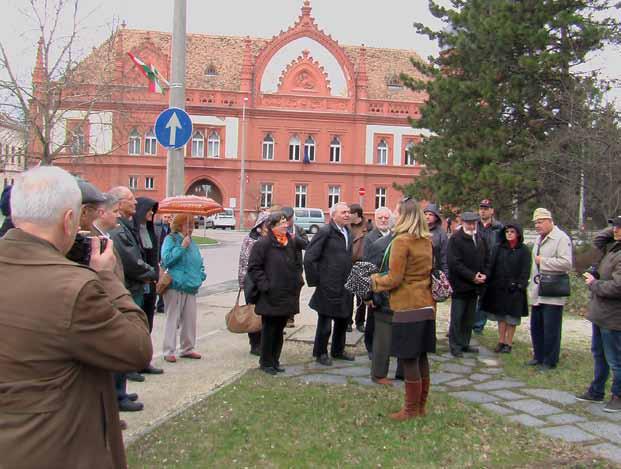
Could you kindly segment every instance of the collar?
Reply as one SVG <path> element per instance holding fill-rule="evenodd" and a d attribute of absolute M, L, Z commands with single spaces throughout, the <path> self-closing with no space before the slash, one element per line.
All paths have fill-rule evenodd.
<path fill-rule="evenodd" d="M 28 265 L 70 265 L 77 266 L 80 265 L 66 258 L 53 244 L 48 241 L 26 232 L 18 228 L 13 228 L 7 232 L 0 242 L 0 259 L 4 262 L 9 264 Z"/>
<path fill-rule="evenodd" d="M 560 229 L 555 225 L 554 224 L 552 231 L 550 231 L 542 240 L 541 238 L 541 243 L 545 242 L 548 239 L 554 240 L 559 238 L 560 236 Z"/>

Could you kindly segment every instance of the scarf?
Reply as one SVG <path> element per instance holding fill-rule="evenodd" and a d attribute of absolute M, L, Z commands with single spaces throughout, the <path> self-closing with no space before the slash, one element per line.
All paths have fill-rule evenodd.
<path fill-rule="evenodd" d="M 280 234 L 274 231 L 272 232 L 275 238 L 280 245 L 285 246 L 288 244 L 288 238 L 286 233 L 284 233 Z"/>
<path fill-rule="evenodd" d="M 509 246 L 511 249 L 515 249 L 519 241 L 517 237 L 511 240 L 508 240 Z"/>

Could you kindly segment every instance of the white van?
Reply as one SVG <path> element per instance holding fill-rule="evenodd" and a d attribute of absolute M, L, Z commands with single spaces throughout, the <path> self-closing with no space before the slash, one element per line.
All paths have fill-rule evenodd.
<path fill-rule="evenodd" d="M 216 214 L 211 216 L 206 219 L 206 228 L 219 228 L 226 229 L 228 228 L 232 230 L 236 227 L 237 223 L 234 214 L 233 209 L 229 208 L 225 208 L 223 212 Z"/>

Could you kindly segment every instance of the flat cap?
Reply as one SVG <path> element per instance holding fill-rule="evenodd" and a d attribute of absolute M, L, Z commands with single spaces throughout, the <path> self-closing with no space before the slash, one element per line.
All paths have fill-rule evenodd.
<path fill-rule="evenodd" d="M 80 189 L 82 196 L 82 204 L 98 204 L 106 202 L 106 198 L 95 186 L 90 183 L 83 180 L 78 180 L 78 185 Z"/>
<path fill-rule="evenodd" d="M 534 210 L 532 221 L 536 221 L 540 219 L 552 219 L 552 215 L 550 211 L 548 209 L 542 208 L 538 208 Z"/>

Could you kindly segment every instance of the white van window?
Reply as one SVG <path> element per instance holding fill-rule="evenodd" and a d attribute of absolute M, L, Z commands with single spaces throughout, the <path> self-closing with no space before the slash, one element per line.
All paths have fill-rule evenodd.
<path fill-rule="evenodd" d="M 300 218 L 307 218 L 308 216 L 308 211 L 306 210 L 301 210 L 297 209 L 293 212 L 295 213 L 295 217 Z"/>
<path fill-rule="evenodd" d="M 313 218 L 323 218 L 324 216 L 323 212 L 318 210 L 310 210 L 310 217 Z"/>
<path fill-rule="evenodd" d="M 230 217 L 233 216 L 233 210 L 231 209 L 225 209 L 224 212 L 221 213 L 221 217 L 222 216 Z"/>

